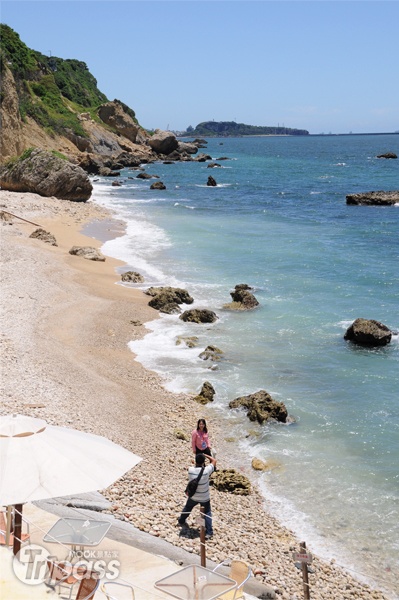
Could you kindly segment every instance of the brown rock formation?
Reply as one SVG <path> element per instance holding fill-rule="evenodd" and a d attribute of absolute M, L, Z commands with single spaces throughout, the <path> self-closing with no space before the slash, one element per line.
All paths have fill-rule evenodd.
<path fill-rule="evenodd" d="M 242 407 L 246 409 L 248 418 L 252 421 L 256 421 L 261 424 L 271 419 L 284 423 L 287 422 L 288 413 L 285 405 L 281 402 L 275 401 L 264 389 L 244 397 L 239 397 L 229 402 L 229 408 L 237 408 Z"/>
<path fill-rule="evenodd" d="M 392 331 L 386 326 L 378 321 L 359 318 L 357 318 L 347 330 L 343 339 L 351 341 L 359 345 L 368 346 L 383 346 L 389 343 L 392 337 Z"/>
<path fill-rule="evenodd" d="M 0 168 L 0 184 L 3 189 L 21 192 L 31 192 L 48 197 L 54 196 L 60 199 L 76 201 L 85 201 L 90 197 L 92 190 L 92 185 L 87 175 L 81 168 L 50 152 L 38 149 L 25 152 L 17 161 L 8 163 Z"/>

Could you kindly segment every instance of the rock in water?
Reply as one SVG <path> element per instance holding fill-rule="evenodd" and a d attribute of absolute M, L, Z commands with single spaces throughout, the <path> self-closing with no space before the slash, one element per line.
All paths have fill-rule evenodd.
<path fill-rule="evenodd" d="M 252 421 L 256 421 L 261 424 L 271 419 L 286 423 L 287 421 L 288 413 L 285 405 L 281 402 L 275 401 L 264 389 L 244 397 L 239 397 L 229 402 L 229 408 L 237 408 L 242 407 L 246 409 L 248 418 Z"/>
<path fill-rule="evenodd" d="M 39 149 L 28 149 L 15 161 L 10 161 L 0 168 L 0 184 L 2 189 L 19 192 L 31 192 L 47 197 L 53 196 L 62 199 L 80 202 L 84 202 L 90 198 L 92 190 L 92 185 L 87 174 L 82 168 L 51 152 Z"/>
<path fill-rule="evenodd" d="M 360 345 L 367 346 L 382 346 L 386 345 L 391 341 L 392 333 L 388 327 L 378 321 L 359 318 L 357 318 L 347 330 L 344 336 L 344 340 L 348 340 Z"/>
<path fill-rule="evenodd" d="M 349 205 L 363 205 L 386 206 L 393 205 L 399 202 L 399 193 L 398 189 L 393 191 L 374 191 L 352 194 L 346 196 L 346 203 Z"/>

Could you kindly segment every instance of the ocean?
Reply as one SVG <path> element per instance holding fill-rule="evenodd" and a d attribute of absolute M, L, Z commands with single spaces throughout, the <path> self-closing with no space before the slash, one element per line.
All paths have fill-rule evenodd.
<path fill-rule="evenodd" d="M 220 167 L 209 169 L 208 163 L 192 162 L 144 165 L 146 173 L 158 175 L 167 190 L 150 190 L 151 180 L 136 179 L 137 171 L 125 169 L 121 174 L 122 187 L 112 187 L 112 179 L 100 178 L 94 183 L 94 200 L 112 209 L 127 223 L 126 235 L 104 242 L 103 253 L 125 261 L 125 270 L 140 271 L 146 282 L 134 287 L 173 286 L 186 288 L 196 301 L 182 310 L 195 307 L 212 309 L 220 318 L 212 325 L 184 324 L 176 315 L 165 315 L 147 325 L 150 331 L 144 339 L 129 343 L 132 351 L 144 366 L 159 373 L 170 391 L 197 393 L 206 379 L 216 390 L 215 400 L 207 411 L 211 434 L 212 415 L 222 423 L 227 437 L 235 437 L 231 458 L 250 469 L 251 456 L 274 462 L 275 468 L 257 476 L 268 510 L 300 537 L 311 551 L 345 566 L 356 577 L 387 591 L 390 598 L 399 598 L 399 305 L 399 206 L 381 207 L 346 206 L 346 194 L 365 191 L 399 189 L 399 160 L 376 159 L 377 154 L 399 151 L 399 135 L 353 135 L 345 136 L 267 137 L 209 139 L 205 151 Z M 230 400 L 263 389 L 285 404 L 294 422 L 288 425 L 273 423 L 261 426 L 250 422 L 244 413 L 227 408 Z M 342 339 L 347 328 L 358 317 L 377 319 L 394 331 L 392 342 L 384 347 L 371 349 L 354 346 Z M 250 312 L 233 312 L 222 309 L 236 284 L 248 284 L 261 305 Z M 222 360 L 213 364 L 198 357 L 207 345 L 215 345 L 224 352 Z M 176 344 L 177 336 L 197 336 L 197 347 Z M 216 179 L 217 187 L 206 186 L 209 175 Z"/>

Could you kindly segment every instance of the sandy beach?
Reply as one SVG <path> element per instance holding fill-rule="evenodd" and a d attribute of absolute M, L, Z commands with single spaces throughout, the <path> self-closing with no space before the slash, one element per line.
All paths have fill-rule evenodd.
<path fill-rule="evenodd" d="M 192 459 L 191 444 L 176 437 L 175 430 L 180 428 L 189 436 L 199 417 L 209 417 L 207 408 L 199 405 L 189 396 L 172 394 L 166 391 L 157 375 L 144 369 L 135 359 L 127 345 L 129 341 L 146 335 L 144 323 L 156 318 L 158 313 L 148 306 L 148 297 L 138 290 L 118 285 L 120 276 L 116 269 L 124 264 L 108 257 L 105 262 L 94 262 L 68 253 L 73 245 L 101 247 L 99 239 L 84 236 L 81 232 L 84 225 L 93 222 L 91 229 L 114 238 L 124 225 L 112 220 L 112 215 L 92 201 L 81 204 L 28 194 L 0 191 L 0 211 L 8 211 L 35 223 L 54 235 L 58 245 L 53 246 L 28 236 L 38 227 L 15 218 L 0 223 L 1 241 L 1 303 L 2 387 L 1 414 L 21 413 L 46 419 L 51 424 L 68 426 L 105 436 L 143 457 L 141 464 L 103 493 L 112 502 L 114 515 L 155 536 L 161 537 L 173 544 L 198 553 L 198 540 L 180 536 L 175 522 L 183 506 L 187 469 Z M 207 545 L 207 557 L 216 561 L 238 556 L 250 563 L 259 580 L 273 586 L 279 598 L 293 600 L 303 597 L 301 572 L 294 566 L 292 551 L 298 551 L 300 541 L 269 514 L 264 500 L 254 486 L 250 496 L 236 496 L 211 490 L 211 498 L 215 536 Z M 332 561 L 327 563 L 315 557 L 309 577 L 311 598 L 316 600 L 383 599 L 390 597 L 356 580 Z M 211 437 L 218 451 L 218 468 L 237 467 L 230 463 L 220 426 L 212 420 Z M 194 515 L 189 522 L 195 527 Z"/>

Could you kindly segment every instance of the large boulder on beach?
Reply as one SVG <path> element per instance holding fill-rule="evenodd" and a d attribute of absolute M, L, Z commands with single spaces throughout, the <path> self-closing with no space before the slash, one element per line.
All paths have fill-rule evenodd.
<path fill-rule="evenodd" d="M 190 322 L 199 324 L 202 323 L 211 323 L 215 322 L 218 318 L 216 314 L 212 311 L 208 309 L 190 309 L 192 310 L 187 310 L 182 314 L 180 315 L 180 319 L 186 322 Z"/>
<path fill-rule="evenodd" d="M 245 476 L 239 473 L 235 469 L 231 468 L 227 469 L 218 470 L 212 474 L 210 482 L 218 491 L 231 493 L 237 495 L 249 495 L 251 492 L 251 484 L 249 479 Z"/>
<path fill-rule="evenodd" d="M 85 202 L 91 197 L 92 185 L 86 172 L 80 167 L 70 162 L 60 154 L 38 149 L 28 149 L 17 160 L 9 162 L 0 168 L 0 184 L 2 189 L 17 192 L 31 192 L 44 196 L 80 202 Z"/>
<path fill-rule="evenodd" d="M 93 247 L 84 247 L 74 246 L 69 250 L 69 254 L 79 256 L 84 258 L 88 260 L 104 262 L 106 259 L 104 255 L 97 249 Z"/>
<path fill-rule="evenodd" d="M 229 408 L 234 409 L 244 407 L 247 411 L 247 415 L 250 421 L 256 421 L 261 424 L 269 420 L 274 420 L 285 423 L 287 422 L 288 413 L 284 403 L 276 401 L 264 390 L 261 390 L 253 394 L 247 396 L 239 397 L 229 402 Z"/>
<path fill-rule="evenodd" d="M 156 129 L 154 135 L 149 138 L 147 143 L 157 154 L 161 154 L 168 155 L 178 148 L 178 142 L 175 135 L 169 131 L 164 131 Z"/>
<path fill-rule="evenodd" d="M 399 190 L 395 190 L 391 191 L 373 191 L 346 195 L 346 203 L 349 205 L 353 205 L 386 206 L 394 205 L 399 203 Z"/>
<path fill-rule="evenodd" d="M 196 144 L 187 142 L 178 141 L 178 144 L 177 151 L 179 154 L 183 153 L 192 154 L 196 154 L 198 151 L 198 147 Z"/>
<path fill-rule="evenodd" d="M 370 320 L 361 318 L 357 318 L 347 330 L 343 339 L 351 341 L 359 345 L 366 346 L 384 346 L 391 342 L 392 334 L 391 330 L 385 325 L 375 320 Z"/>

